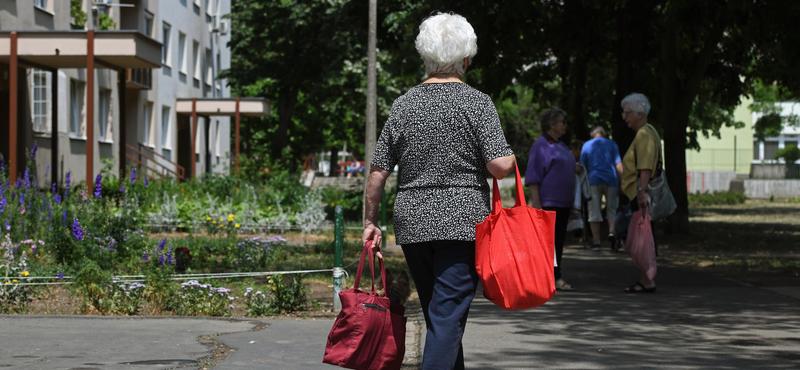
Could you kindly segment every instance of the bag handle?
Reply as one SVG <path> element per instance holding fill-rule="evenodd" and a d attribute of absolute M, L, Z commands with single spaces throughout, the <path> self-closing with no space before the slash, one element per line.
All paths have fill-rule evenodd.
<path fill-rule="evenodd" d="M 370 240 L 365 243 L 360 259 L 354 283 L 354 289 L 358 289 L 359 287 L 364 265 L 367 255 L 369 255 L 369 263 L 372 280 L 372 284 L 370 294 L 375 295 L 375 276 L 373 255 L 375 254 L 372 240 Z M 385 293 L 387 290 L 387 286 L 384 262 L 382 257 L 378 257 L 380 265 L 380 272 Z"/>
<path fill-rule="evenodd" d="M 516 182 L 515 201 L 515 208 L 526 204 L 525 196 L 520 174 L 517 163 L 515 161 Z M 493 177 L 493 191 L 492 210 L 492 214 L 498 214 L 502 208 L 502 201 L 500 193 L 497 179 Z"/>

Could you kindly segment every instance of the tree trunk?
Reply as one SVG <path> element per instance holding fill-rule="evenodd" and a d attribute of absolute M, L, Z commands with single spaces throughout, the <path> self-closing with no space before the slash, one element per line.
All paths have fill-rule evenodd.
<path fill-rule="evenodd" d="M 575 69 L 575 75 L 573 89 L 574 94 L 572 112 L 572 120 L 570 124 L 575 135 L 574 140 L 588 141 L 589 137 L 589 132 L 591 130 L 587 127 L 585 102 L 587 71 L 589 62 L 589 57 L 585 55 L 579 55 L 574 65 Z"/>
<path fill-rule="evenodd" d="M 275 159 L 279 158 L 283 149 L 288 146 L 288 130 L 297 101 L 298 97 L 298 91 L 296 87 L 288 86 L 284 86 L 279 89 L 278 109 L 279 121 L 279 125 L 277 135 L 277 145 L 272 151 Z"/>
<path fill-rule="evenodd" d="M 334 177 L 338 175 L 339 174 L 335 171 L 339 169 L 338 164 L 338 153 L 339 149 L 337 147 L 333 147 L 329 150 L 331 150 L 330 161 L 329 159 L 330 166 L 329 175 L 330 177 Z"/>
<path fill-rule="evenodd" d="M 686 184 L 686 132 L 693 103 L 699 91 L 701 83 L 725 29 L 732 18 L 728 8 L 711 28 L 702 49 L 696 55 L 688 73 L 682 80 L 678 71 L 678 40 L 680 21 L 676 14 L 665 14 L 661 53 L 661 84 L 662 98 L 661 105 L 664 135 L 664 164 L 668 164 L 667 181 L 677 204 L 677 208 L 664 230 L 670 233 L 689 233 L 688 191 Z"/>

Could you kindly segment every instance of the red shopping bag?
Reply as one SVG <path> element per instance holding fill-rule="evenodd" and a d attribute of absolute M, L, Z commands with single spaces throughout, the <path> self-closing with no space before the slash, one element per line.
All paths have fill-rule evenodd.
<path fill-rule="evenodd" d="M 364 246 L 354 282 L 354 288 L 339 292 L 342 308 L 329 334 L 324 356 L 323 363 L 359 370 L 393 370 L 400 369 L 404 355 L 406 319 L 404 315 L 404 306 L 395 302 L 391 302 L 389 298 L 378 296 L 375 289 L 375 278 L 372 241 L 368 241 Z M 373 284 L 369 293 L 358 289 L 366 257 L 368 255 Z M 386 277 L 383 259 L 379 257 L 381 277 L 384 285 L 384 292 L 387 292 Z"/>
<path fill-rule="evenodd" d="M 657 271 L 655 247 L 650 220 L 649 212 L 643 212 L 639 210 L 632 214 L 625 246 L 626 250 L 639 270 L 646 275 L 649 280 L 653 280 L 655 278 Z"/>
<path fill-rule="evenodd" d="M 476 267 L 483 290 L 483 296 L 500 307 L 511 310 L 537 307 L 545 303 L 555 295 L 554 266 L 554 258 L 555 212 L 536 209 L 526 205 L 524 192 L 518 168 L 516 168 L 516 206 L 503 209 L 497 180 L 494 179 L 492 211 L 483 222 L 476 225 Z"/>

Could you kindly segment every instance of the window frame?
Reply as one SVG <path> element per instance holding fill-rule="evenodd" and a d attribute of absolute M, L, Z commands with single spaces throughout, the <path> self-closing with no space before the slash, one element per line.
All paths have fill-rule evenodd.
<path fill-rule="evenodd" d="M 172 150 L 172 146 L 170 140 L 172 115 L 171 114 L 171 107 L 166 105 L 162 105 L 161 126 L 161 148 L 163 149 Z"/>
<path fill-rule="evenodd" d="M 31 69 L 31 123 L 33 131 L 37 134 L 50 134 L 52 131 L 52 115 L 51 117 L 52 103 L 51 84 L 47 81 L 51 82 L 53 77 L 51 72 L 39 69 Z M 42 94 L 45 97 L 42 99 Z M 37 114 L 37 109 L 40 110 Z"/>
<path fill-rule="evenodd" d="M 144 10 L 144 32 L 148 37 L 153 38 L 153 31 L 155 23 L 155 15 L 149 11 L 148 10 Z M 148 26 L 149 23 L 149 28 Z"/>
<path fill-rule="evenodd" d="M 186 76 L 187 74 L 188 65 L 186 55 L 187 48 L 186 41 L 186 34 L 179 31 L 178 38 L 179 36 L 178 45 L 178 61 L 177 61 L 179 73 Z"/>
<path fill-rule="evenodd" d="M 98 136 L 98 140 L 100 143 L 111 144 L 113 143 L 113 131 L 111 128 L 113 121 L 112 90 L 101 88 L 98 92 L 98 122 L 100 126 L 100 132 Z M 112 136 L 108 134 L 111 130 Z"/>
<path fill-rule="evenodd" d="M 86 140 L 84 125 L 85 121 L 85 82 L 77 79 L 70 78 L 70 106 L 69 125 L 68 134 L 71 139 L 77 139 Z M 83 135 L 81 135 L 81 129 L 84 129 Z"/>
<path fill-rule="evenodd" d="M 166 22 L 162 22 L 162 65 L 166 67 L 171 68 L 171 56 L 172 50 L 170 41 L 171 35 L 171 25 Z"/>

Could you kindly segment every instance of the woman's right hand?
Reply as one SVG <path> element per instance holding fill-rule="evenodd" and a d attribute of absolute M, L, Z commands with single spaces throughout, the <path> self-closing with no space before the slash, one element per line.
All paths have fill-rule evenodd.
<path fill-rule="evenodd" d="M 644 190 L 639 190 L 637 194 L 637 201 L 640 209 L 644 210 L 646 209 L 648 205 L 647 200 L 647 196 Z"/>
<path fill-rule="evenodd" d="M 366 244 L 365 243 L 370 240 L 373 242 L 373 246 L 377 248 L 381 245 L 381 241 L 382 237 L 381 230 L 373 224 L 369 224 L 365 225 L 362 237 L 362 243 Z"/>

